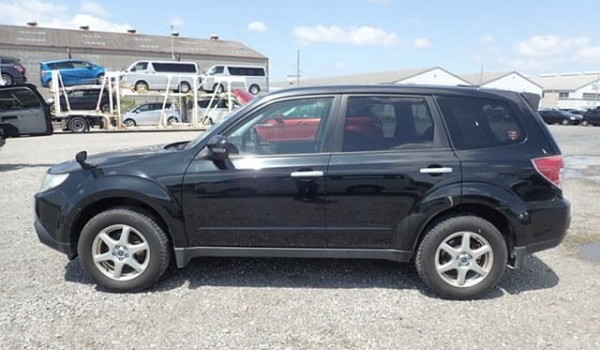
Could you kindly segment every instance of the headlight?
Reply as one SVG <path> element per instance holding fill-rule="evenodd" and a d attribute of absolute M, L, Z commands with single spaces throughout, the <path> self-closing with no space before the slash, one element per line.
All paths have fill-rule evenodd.
<path fill-rule="evenodd" d="M 51 189 L 55 188 L 60 185 L 68 178 L 69 174 L 65 173 L 66 174 L 47 174 L 43 181 L 40 191 L 41 192 L 47 191 Z"/>

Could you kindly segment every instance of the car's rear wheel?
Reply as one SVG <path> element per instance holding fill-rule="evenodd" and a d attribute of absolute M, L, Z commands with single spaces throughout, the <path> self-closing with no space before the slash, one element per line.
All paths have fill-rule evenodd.
<path fill-rule="evenodd" d="M 167 125 L 171 125 L 178 122 L 178 118 L 172 116 L 167 119 Z"/>
<path fill-rule="evenodd" d="M 104 74 L 99 74 L 101 75 L 98 75 L 96 80 L 98 85 L 101 85 L 104 79 L 105 74 L 104 76 Z"/>
<path fill-rule="evenodd" d="M 167 269 L 171 258 L 171 254 L 168 238 L 153 216 L 141 210 L 123 207 L 108 210 L 93 217 L 83 228 L 78 245 L 78 252 L 84 269 L 100 288 L 117 292 L 133 292 L 148 288 L 157 282 Z"/>
<path fill-rule="evenodd" d="M 146 82 L 142 81 L 137 81 L 134 87 L 134 90 L 137 92 L 144 92 L 148 90 L 149 88 L 148 84 Z"/>
<path fill-rule="evenodd" d="M 136 122 L 132 119 L 125 119 L 123 123 L 127 126 L 130 127 L 136 126 Z"/>
<path fill-rule="evenodd" d="M 589 124 L 588 120 L 582 120 L 581 125 L 584 126 L 588 126 Z"/>
<path fill-rule="evenodd" d="M 416 255 L 415 266 L 423 282 L 441 297 L 451 299 L 474 299 L 490 291 L 498 282 L 504 273 L 507 260 L 507 251 L 505 239 L 495 226 L 488 221 L 476 216 L 457 216 L 445 220 L 439 223 L 428 232 L 421 242 Z"/>
<path fill-rule="evenodd" d="M 179 88 L 179 92 L 184 93 L 188 93 L 191 89 L 191 87 L 189 83 L 185 82 L 181 82 Z"/>
<path fill-rule="evenodd" d="M 69 120 L 68 124 L 68 128 L 71 132 L 76 133 L 81 133 L 89 131 L 89 125 L 85 118 L 81 117 L 73 117 Z"/>
<path fill-rule="evenodd" d="M 103 104 L 102 104 L 100 108 L 102 112 L 106 113 L 110 112 L 110 105 L 107 103 Z"/>
<path fill-rule="evenodd" d="M 6 86 L 13 85 L 14 81 L 12 76 L 8 74 L 4 74 L 4 73 L 0 75 L 0 86 Z"/>
<path fill-rule="evenodd" d="M 250 93 L 254 95 L 258 95 L 260 92 L 260 87 L 258 85 L 254 84 L 250 86 L 249 91 Z"/>
<path fill-rule="evenodd" d="M 567 119 L 563 119 L 561 122 L 562 125 L 569 125 L 570 123 L 571 122 Z"/>
<path fill-rule="evenodd" d="M 215 84 L 213 87 L 213 91 L 216 91 L 218 93 L 223 93 L 225 90 L 224 86 L 221 84 Z"/>

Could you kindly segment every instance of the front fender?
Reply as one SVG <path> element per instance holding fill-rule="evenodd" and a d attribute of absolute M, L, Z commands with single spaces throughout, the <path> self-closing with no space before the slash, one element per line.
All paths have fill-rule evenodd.
<path fill-rule="evenodd" d="M 93 188 L 87 187 L 85 193 L 77 192 L 78 196 L 72 200 L 73 208 L 64 222 L 70 223 L 70 227 L 65 227 L 66 232 L 70 232 L 81 217 L 98 203 L 113 200 L 117 202 L 127 200 L 142 203 L 156 212 L 165 223 L 175 246 L 185 246 L 187 242 L 185 235 L 182 210 L 180 201 L 169 191 L 161 185 L 146 178 L 118 175 L 120 176 L 107 176 L 95 179 Z"/>

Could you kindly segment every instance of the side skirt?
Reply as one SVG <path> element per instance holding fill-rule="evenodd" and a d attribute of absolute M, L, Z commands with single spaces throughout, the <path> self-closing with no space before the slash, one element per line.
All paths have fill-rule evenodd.
<path fill-rule="evenodd" d="M 234 247 L 211 247 L 200 247 L 178 248 L 174 249 L 177 266 L 179 268 L 185 267 L 191 259 L 198 257 L 251 257 L 286 258 L 324 258 L 347 259 L 369 259 L 388 260 L 402 262 L 409 262 L 413 257 L 413 252 L 388 249 L 337 249 L 315 248 L 278 248 Z"/>

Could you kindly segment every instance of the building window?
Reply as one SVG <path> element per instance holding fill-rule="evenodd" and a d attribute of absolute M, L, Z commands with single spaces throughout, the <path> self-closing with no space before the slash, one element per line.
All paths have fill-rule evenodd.
<path fill-rule="evenodd" d="M 559 99 L 568 99 L 569 97 L 569 92 L 559 92 Z"/>
<path fill-rule="evenodd" d="M 592 100 L 596 101 L 600 100 L 600 93 L 583 93 L 583 99 L 586 100 Z"/>

